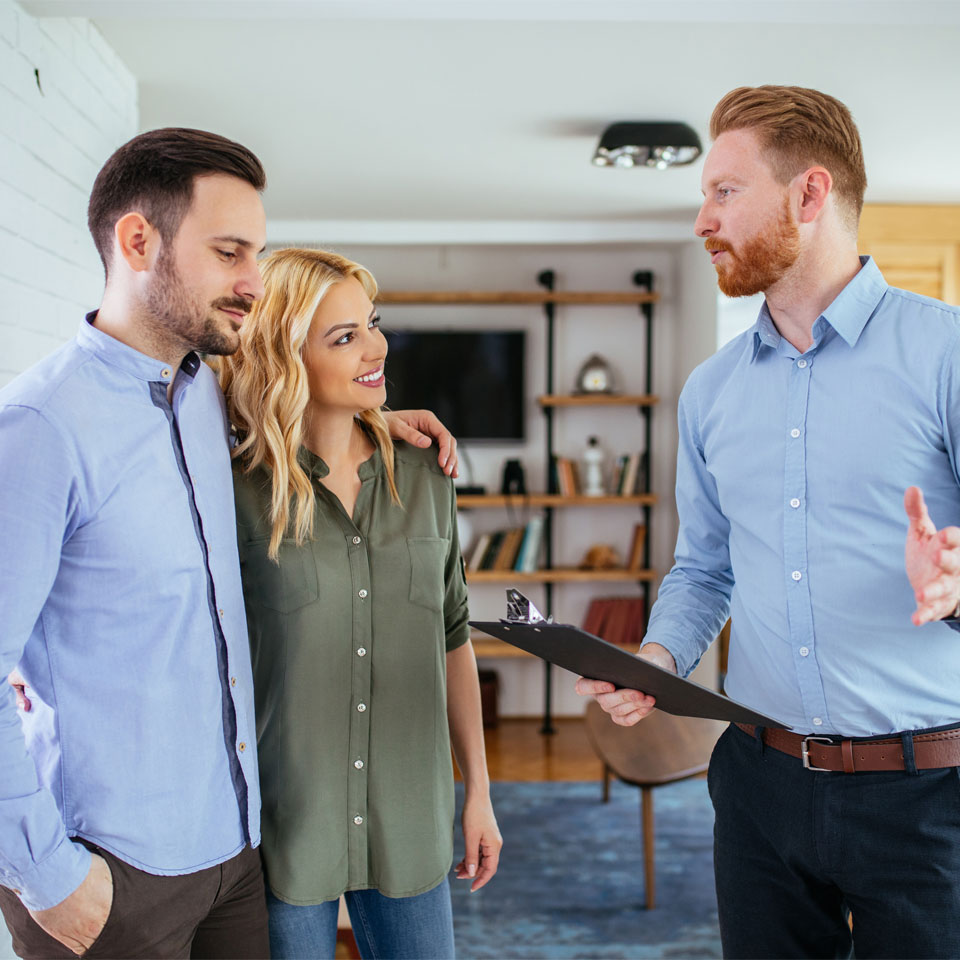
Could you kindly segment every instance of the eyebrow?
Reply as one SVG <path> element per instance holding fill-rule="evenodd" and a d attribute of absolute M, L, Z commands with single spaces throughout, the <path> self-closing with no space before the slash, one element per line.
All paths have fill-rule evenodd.
<path fill-rule="evenodd" d="M 218 236 L 213 238 L 214 242 L 233 243 L 245 249 L 253 249 L 253 243 L 245 239 L 233 236 Z M 266 250 L 266 244 L 257 251 L 258 256 Z"/>
<path fill-rule="evenodd" d="M 335 325 L 328 329 L 324 335 L 324 339 L 337 330 L 346 329 L 356 329 L 359 325 L 356 323 L 345 323 L 341 324 Z M 372 319 L 377 316 L 377 308 L 375 305 L 368 316 L 368 320 Z"/>

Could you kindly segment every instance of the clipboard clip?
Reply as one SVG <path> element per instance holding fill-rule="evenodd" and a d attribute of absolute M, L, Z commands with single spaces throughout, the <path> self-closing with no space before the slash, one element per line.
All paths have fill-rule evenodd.
<path fill-rule="evenodd" d="M 532 602 L 514 588 L 506 590 L 507 600 L 507 617 L 500 620 L 504 623 L 516 623 L 533 624 L 542 622 L 553 623 L 553 617 L 544 618 Z"/>

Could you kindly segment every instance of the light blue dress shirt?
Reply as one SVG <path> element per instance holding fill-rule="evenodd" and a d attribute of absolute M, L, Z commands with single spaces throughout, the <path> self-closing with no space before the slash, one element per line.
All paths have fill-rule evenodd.
<path fill-rule="evenodd" d="M 239 572 L 227 426 L 222 396 L 211 370 L 191 353 L 176 372 L 92 327 L 92 314 L 73 340 L 9 384 L 0 394 L 0 679 L 18 664 L 35 702 L 32 712 L 18 716 L 12 690 L 3 682 L 0 693 L 0 884 L 17 890 L 28 909 L 47 909 L 71 893 L 86 876 L 90 854 L 71 837 L 87 838 L 134 866 L 158 875 L 186 874 L 225 861 L 259 838 L 259 796 L 251 670 Z"/>
<path fill-rule="evenodd" d="M 936 527 L 960 523 L 960 309 L 888 286 L 871 258 L 863 257 L 861 269 L 813 325 L 814 344 L 802 355 L 778 333 L 764 304 L 756 324 L 694 370 L 680 397 L 677 499 L 680 527 L 674 566 L 660 587 L 645 640 L 660 643 L 673 653 L 682 676 L 691 670 L 730 614 L 733 626 L 725 691 L 732 697 L 805 733 L 870 736 L 960 722 L 960 638 L 948 622 L 915 627 L 909 619 L 916 603 L 903 566 L 907 526 L 903 494 L 910 484 L 921 487 Z"/>

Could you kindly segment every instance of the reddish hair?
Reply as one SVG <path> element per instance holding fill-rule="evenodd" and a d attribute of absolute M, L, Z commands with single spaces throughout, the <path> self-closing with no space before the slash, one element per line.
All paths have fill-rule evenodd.
<path fill-rule="evenodd" d="M 867 183 L 860 135 L 849 109 L 837 99 L 814 89 L 792 86 L 763 85 L 756 87 L 740 87 L 727 93 L 714 108 L 710 123 L 710 135 L 714 140 L 724 132 L 748 128 L 756 133 L 776 179 L 784 185 L 810 166 L 821 165 L 830 172 L 841 216 L 855 232 L 862 208 Z"/>

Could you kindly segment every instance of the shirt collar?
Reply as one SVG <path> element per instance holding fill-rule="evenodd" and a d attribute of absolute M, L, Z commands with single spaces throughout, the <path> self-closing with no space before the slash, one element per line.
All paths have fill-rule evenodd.
<path fill-rule="evenodd" d="M 764 300 L 753 328 L 753 348 L 751 360 L 755 360 L 761 346 L 766 345 L 776 350 L 781 338 L 770 316 L 766 301 Z"/>
<path fill-rule="evenodd" d="M 851 347 L 855 346 L 865 326 L 888 289 L 888 285 L 872 258 L 868 256 L 860 256 L 861 268 L 858 272 L 823 313 L 823 316 Z"/>
<path fill-rule="evenodd" d="M 851 347 L 855 346 L 865 326 L 888 289 L 888 285 L 871 257 L 860 256 L 861 268 L 826 309 L 821 316 Z M 766 301 L 760 307 L 757 321 L 752 329 L 754 333 L 751 361 L 755 359 L 762 345 L 776 349 L 782 339 L 770 316 Z"/>
<path fill-rule="evenodd" d="M 176 372 L 167 364 L 155 358 L 150 357 L 125 344 L 94 326 L 98 311 L 94 310 L 86 315 L 77 334 L 77 340 L 80 346 L 107 362 L 138 379 L 150 382 L 172 383 Z M 192 379 L 199 370 L 201 361 L 196 352 L 191 351 L 183 359 L 180 369 Z"/>
<path fill-rule="evenodd" d="M 301 446 L 298 453 L 298 461 L 303 469 L 311 479 L 321 479 L 325 477 L 330 473 L 329 468 L 323 459 L 304 446 Z"/>
<path fill-rule="evenodd" d="M 298 462 L 311 479 L 322 479 L 329 474 L 329 467 L 322 458 L 304 446 L 301 446 L 298 455 Z M 369 458 L 361 463 L 358 468 L 358 477 L 363 481 L 378 474 L 380 469 L 381 459 L 380 449 L 369 430 L 367 431 L 374 443 L 374 452 Z"/>

